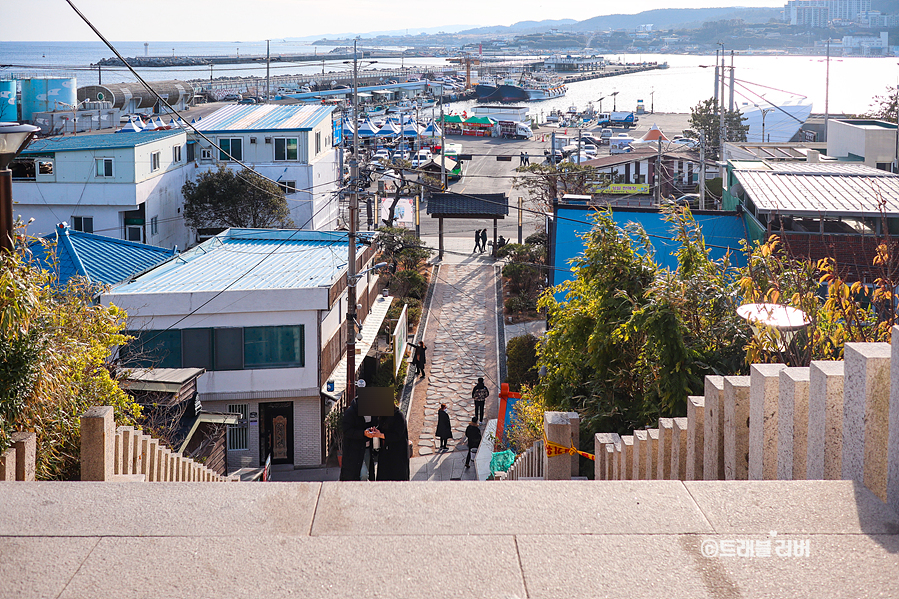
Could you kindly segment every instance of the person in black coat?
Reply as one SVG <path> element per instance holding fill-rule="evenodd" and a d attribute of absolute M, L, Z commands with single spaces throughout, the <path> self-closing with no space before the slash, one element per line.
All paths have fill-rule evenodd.
<path fill-rule="evenodd" d="M 382 440 L 379 452 L 377 475 L 377 481 L 410 481 L 410 465 L 408 431 L 404 415 L 396 406 L 392 417 L 381 417 L 378 422 L 378 435 Z"/>
<path fill-rule="evenodd" d="M 440 438 L 441 443 L 440 446 L 441 449 L 447 449 L 447 445 L 448 439 L 452 438 L 451 421 L 446 409 L 446 404 L 441 404 L 438 413 L 438 420 L 436 432 L 437 437 Z"/>
<path fill-rule="evenodd" d="M 467 427 L 465 433 L 466 439 L 467 437 L 468 451 L 465 467 L 469 469 L 471 459 L 472 451 L 480 446 L 482 436 L 478 424 L 476 416 Z"/>
<path fill-rule="evenodd" d="M 481 230 L 479 229 L 477 230 L 476 230 L 474 235 L 475 245 L 473 252 L 477 252 L 481 251 Z"/>
<path fill-rule="evenodd" d="M 420 345 L 410 344 L 414 349 L 412 364 L 416 369 L 416 374 L 423 378 L 425 377 L 426 353 L 427 347 L 423 340 Z"/>
<path fill-rule="evenodd" d="M 475 419 L 479 422 L 483 422 L 485 407 L 486 400 L 489 396 L 489 389 L 485 386 L 483 377 L 479 377 L 477 382 L 472 391 L 471 396 L 474 400 L 475 412 Z"/>
<path fill-rule="evenodd" d="M 481 253 L 484 253 L 486 251 L 487 237 L 487 230 L 483 229 L 480 236 L 481 240 Z"/>
<path fill-rule="evenodd" d="M 359 481 L 361 477 L 361 470 L 365 460 L 366 449 L 370 447 L 373 435 L 369 432 L 373 423 L 359 415 L 357 403 L 355 398 L 344 412 L 342 423 L 343 445 L 343 456 L 339 481 Z"/>

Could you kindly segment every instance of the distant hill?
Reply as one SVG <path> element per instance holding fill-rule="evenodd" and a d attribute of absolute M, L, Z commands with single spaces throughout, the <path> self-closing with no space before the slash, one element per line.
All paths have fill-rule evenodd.
<path fill-rule="evenodd" d="M 490 26 L 471 29 L 458 32 L 465 34 L 508 34 L 531 33 L 537 31 L 547 31 L 554 28 L 563 28 L 568 29 L 571 25 L 576 25 L 578 21 L 571 19 L 559 19 L 557 20 L 527 21 L 517 22 L 509 26 Z"/>

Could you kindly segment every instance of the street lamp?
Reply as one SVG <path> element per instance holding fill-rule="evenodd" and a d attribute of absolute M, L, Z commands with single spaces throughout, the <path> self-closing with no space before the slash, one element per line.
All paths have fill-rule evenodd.
<path fill-rule="evenodd" d="M 761 142 L 765 144 L 765 119 L 767 114 L 775 110 L 774 108 L 761 109 L 762 117 Z"/>
<path fill-rule="evenodd" d="M 0 122 L 0 249 L 11 251 L 14 249 L 13 215 L 12 202 L 12 172 L 9 168 L 10 163 L 26 147 L 33 137 L 41 129 L 31 125 L 12 122 Z"/>
<path fill-rule="evenodd" d="M 619 92 L 615 91 L 609 95 L 613 98 L 613 112 L 617 112 L 617 98 L 616 98 Z"/>
<path fill-rule="evenodd" d="M 601 105 L 602 100 L 606 99 L 607 96 L 604 96 L 598 99 L 599 105 L 599 111 L 601 114 L 602 110 Z"/>

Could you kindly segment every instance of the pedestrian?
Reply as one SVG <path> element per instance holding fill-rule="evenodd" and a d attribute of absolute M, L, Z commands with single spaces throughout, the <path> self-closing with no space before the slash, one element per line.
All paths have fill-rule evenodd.
<path fill-rule="evenodd" d="M 479 228 L 478 230 L 476 230 L 474 235 L 475 241 L 475 246 L 473 252 L 478 252 L 480 251 L 480 247 L 481 231 Z"/>
<path fill-rule="evenodd" d="M 371 454 L 372 444 L 371 439 L 376 436 L 372 431 L 372 417 L 359 416 L 357 402 L 354 398 L 344 413 L 342 422 L 343 446 L 343 456 L 339 479 L 341 481 L 359 481 L 362 477 L 362 469 L 364 464 L 370 464 L 367 478 L 374 478 L 371 474 Z"/>
<path fill-rule="evenodd" d="M 377 476 L 377 481 L 410 481 L 410 468 L 408 434 L 407 425 L 403 414 L 396 405 L 393 416 L 379 418 L 377 430 L 382 441 L 378 459 Z"/>
<path fill-rule="evenodd" d="M 414 344 L 410 344 L 414 349 L 412 364 L 416 367 L 416 374 L 423 378 L 425 377 L 426 354 L 427 346 L 423 341 L 418 345 Z"/>
<path fill-rule="evenodd" d="M 470 465 L 472 452 L 479 447 L 482 438 L 476 417 L 473 417 L 466 429 L 465 434 L 468 446 L 468 454 L 467 454 L 465 467 L 469 469 Z"/>
<path fill-rule="evenodd" d="M 529 166 L 530 164 L 529 160 L 529 156 L 528 152 L 524 152 L 524 162 L 525 166 Z"/>
<path fill-rule="evenodd" d="M 519 158 L 520 163 L 519 165 L 520 167 L 524 165 L 525 161 L 525 156 L 524 152 L 521 152 Z"/>
<path fill-rule="evenodd" d="M 441 404 L 438 413 L 438 420 L 436 432 L 436 436 L 440 439 L 440 449 L 447 449 L 448 440 L 452 438 L 451 423 L 449 415 L 446 410 L 446 404 Z"/>
<path fill-rule="evenodd" d="M 481 253 L 484 253 L 486 251 L 487 237 L 487 232 L 486 227 L 485 229 L 481 230 L 481 236 L 480 234 L 481 242 Z"/>
<path fill-rule="evenodd" d="M 477 382 L 472 391 L 471 395 L 474 400 L 475 408 L 475 416 L 473 420 L 477 420 L 479 423 L 483 422 L 486 399 L 489 395 L 489 391 L 485 385 L 483 377 L 479 377 Z"/>

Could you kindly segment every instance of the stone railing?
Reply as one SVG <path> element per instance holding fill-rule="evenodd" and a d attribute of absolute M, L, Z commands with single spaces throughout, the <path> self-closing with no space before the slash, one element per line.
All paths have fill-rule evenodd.
<path fill-rule="evenodd" d="M 112 406 L 91 407 L 81 418 L 81 481 L 160 482 L 215 482 L 240 481 L 238 476 L 224 477 L 197 462 L 163 446 L 159 440 L 144 434 L 132 427 L 115 427 Z"/>
<path fill-rule="evenodd" d="M 507 472 L 503 480 L 536 479 L 544 479 L 543 471 L 545 453 L 543 440 L 539 440 L 522 454 L 518 456 L 513 464 Z"/>
<path fill-rule="evenodd" d="M 11 435 L 12 446 L 7 451 L 0 455 L 0 482 L 7 481 L 35 481 L 36 449 L 36 433 L 28 433 L 18 432 Z"/>
<path fill-rule="evenodd" d="M 688 397 L 686 418 L 659 418 L 657 427 L 621 436 L 612 432 L 595 434 L 595 480 L 669 479 L 674 480 L 856 480 L 880 498 L 899 510 L 899 327 L 894 327 L 891 343 L 846 343 L 843 361 L 813 361 L 808 368 L 796 368 L 778 364 L 752 364 L 749 376 L 706 376 L 704 395 Z M 551 421 L 563 413 L 547 413 L 547 435 L 550 440 Z M 569 459 L 567 455 L 546 460 Z M 564 434 L 563 425 L 553 427 Z M 547 478 L 554 478 L 547 465 Z M 560 477 L 565 468 L 555 468 Z"/>

